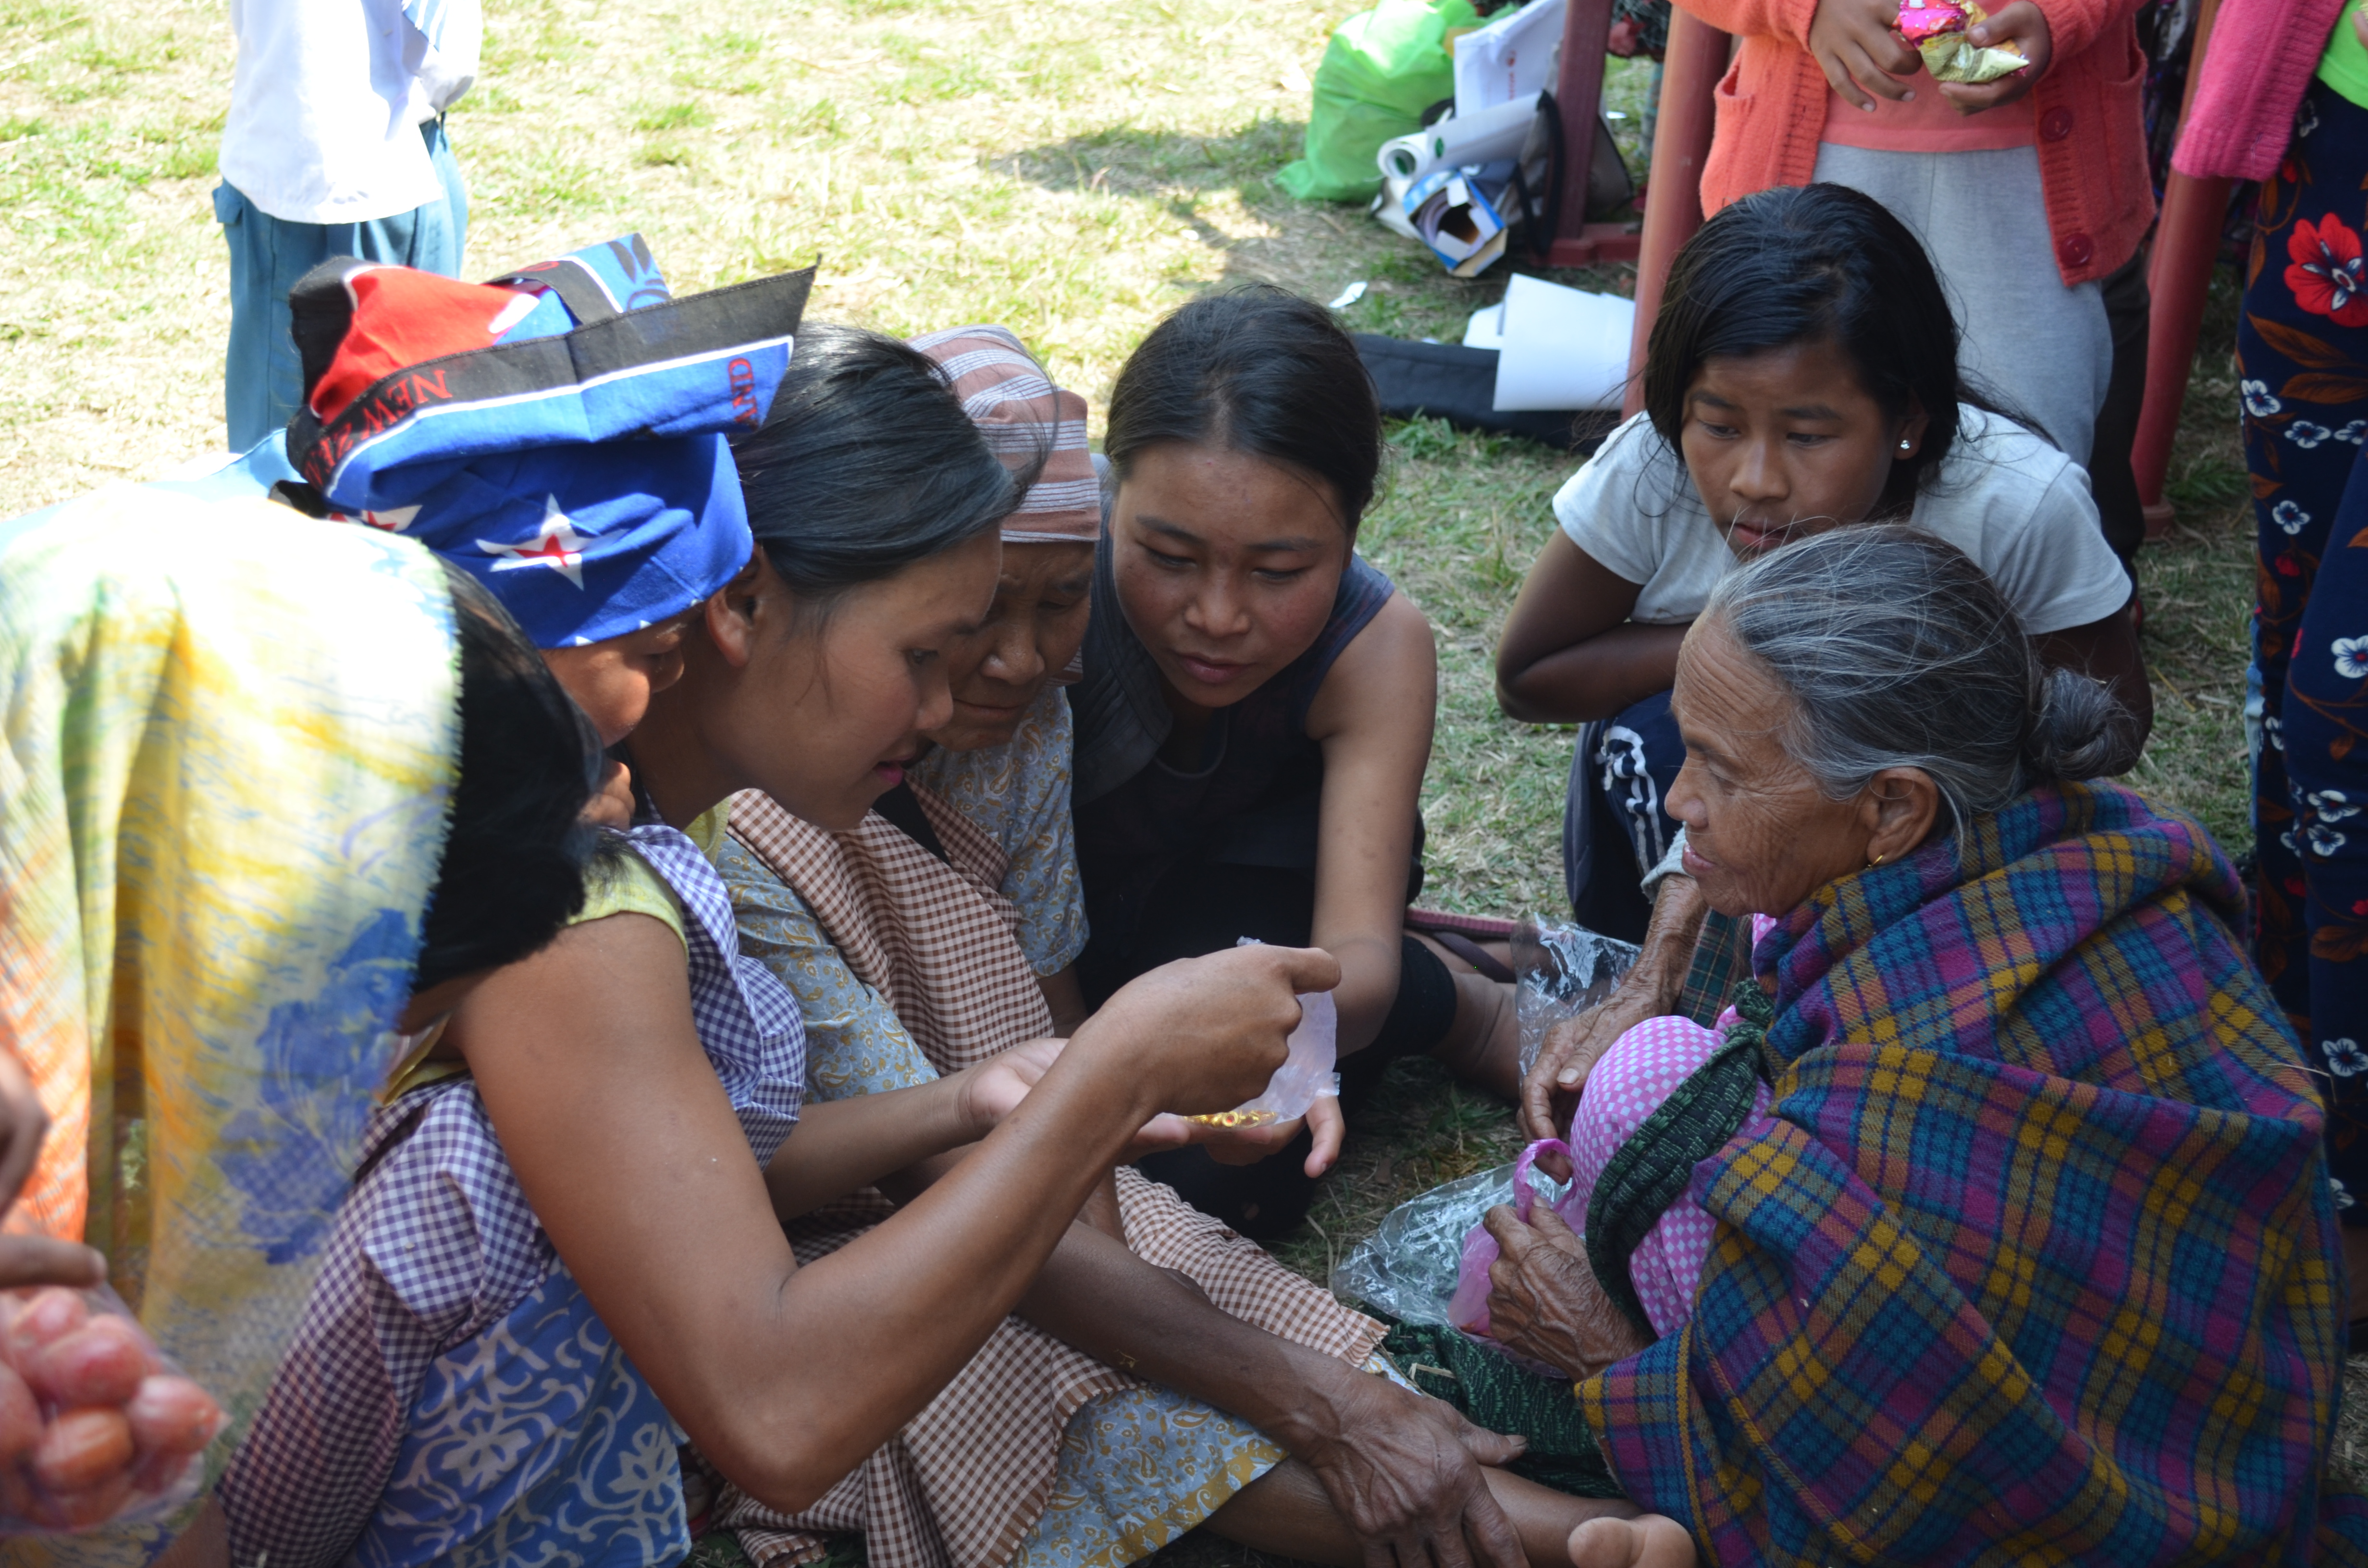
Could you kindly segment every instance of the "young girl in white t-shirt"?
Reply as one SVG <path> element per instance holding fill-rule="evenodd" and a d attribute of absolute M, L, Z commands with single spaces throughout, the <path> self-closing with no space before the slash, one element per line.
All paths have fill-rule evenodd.
<path fill-rule="evenodd" d="M 1767 189 L 1729 205 L 1706 222 L 1674 262 L 1644 368 L 1645 412 L 1624 422 L 1554 498 L 1558 529 L 1530 571 L 1497 653 L 1499 699 L 1508 716 L 1533 722 L 1583 722 L 1565 814 L 1565 871 L 1577 917 L 1597 930 L 1638 938 L 1650 911 L 1638 881 L 1665 857 L 1678 827 L 1660 804 L 1685 756 L 1668 707 L 1679 642 L 1722 574 L 1736 562 L 1832 528 L 1873 520 L 1907 521 L 1962 548 L 1997 581 L 2051 663 L 2084 669 L 2110 684 L 2130 712 L 2123 767 L 2135 758 L 2151 722 L 2151 701 L 2127 608 L 2131 582 L 2101 535 L 2086 473 L 2039 436 L 1977 400 L 1960 381 L 1957 326 L 1928 256 L 1907 229 L 1871 198 L 1837 185 Z"/>

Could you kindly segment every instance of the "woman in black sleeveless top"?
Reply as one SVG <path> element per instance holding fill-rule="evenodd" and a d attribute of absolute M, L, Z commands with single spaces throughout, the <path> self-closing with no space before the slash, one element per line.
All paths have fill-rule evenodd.
<path fill-rule="evenodd" d="M 1130 358 L 1112 397 L 1105 446 L 1114 493 L 1100 549 L 1083 683 L 1071 692 L 1078 738 L 1074 795 L 1077 848 L 1091 935 L 1078 971 L 1090 1004 L 1152 966 L 1232 945 L 1238 937 L 1328 949 L 1338 960 L 1342 1107 L 1350 1115 L 1394 1056 L 1426 1051 L 1504 1091 L 1513 1084 L 1511 1011 L 1501 986 L 1450 970 L 1402 930 L 1404 912 L 1419 881 L 1417 796 L 1431 742 L 1437 676 L 1431 633 L 1423 614 L 1354 551 L 1355 528 L 1375 486 L 1382 446 L 1378 403 L 1352 344 L 1324 309 L 1275 288 L 1205 295 L 1167 319 Z M 1339 1145 L 1339 1119 L 1321 1101 L 1307 1129 L 1257 1165 L 1223 1165 L 1197 1146 L 1146 1159 L 1144 1170 L 1248 1236 L 1271 1237 L 1296 1227 Z"/>

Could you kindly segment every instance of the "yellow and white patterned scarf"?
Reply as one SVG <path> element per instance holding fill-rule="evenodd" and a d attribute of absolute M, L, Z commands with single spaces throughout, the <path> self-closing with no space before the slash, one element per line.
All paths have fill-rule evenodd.
<path fill-rule="evenodd" d="M 302 1310 L 330 1218 L 346 1189 L 372 1094 L 387 1073 L 439 855 L 459 746 L 451 611 L 441 569 L 416 544 L 371 530 L 327 526 L 260 501 L 205 502 L 159 490 L 117 487 L 0 527 L 0 1042 L 28 1067 L 52 1121 L 41 1157 L 7 1224 L 89 1242 L 108 1255 L 113 1280 L 165 1351 L 223 1402 L 234 1424 L 208 1457 L 217 1473 L 260 1400 Z M 154 1528 L 10 1547 L 8 1561 L 145 1561 L 160 1536 Z"/>

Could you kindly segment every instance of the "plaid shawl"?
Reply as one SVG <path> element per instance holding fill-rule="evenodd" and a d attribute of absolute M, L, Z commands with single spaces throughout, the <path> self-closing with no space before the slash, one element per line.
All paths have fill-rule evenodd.
<path fill-rule="evenodd" d="M 2046 787 L 1902 861 L 1831 883 L 1787 916 L 1754 956 L 1777 994 L 1767 1046 L 1776 1114 L 1696 1167 L 1691 1196 L 1721 1222 L 1689 1326 L 1580 1388 L 1610 1466 L 1634 1501 L 1687 1522 L 1708 1561 L 1718 1562 L 2310 1562 L 2315 1531 L 2352 1511 L 2318 1506 L 2340 1384 L 2340 1260 L 2317 1098 L 2296 1046 L 2233 933 L 2242 896 L 2233 871 L 2202 827 L 2114 785 Z"/>

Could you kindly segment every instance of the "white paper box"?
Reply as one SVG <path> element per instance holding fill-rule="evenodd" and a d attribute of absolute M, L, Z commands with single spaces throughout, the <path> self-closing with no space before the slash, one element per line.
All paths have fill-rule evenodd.
<path fill-rule="evenodd" d="M 1618 296 L 1583 292 L 1518 273 L 1511 278 L 1502 308 L 1501 346 L 1492 405 L 1497 412 L 1616 409 L 1622 402 L 1635 310 L 1634 301 Z"/>

